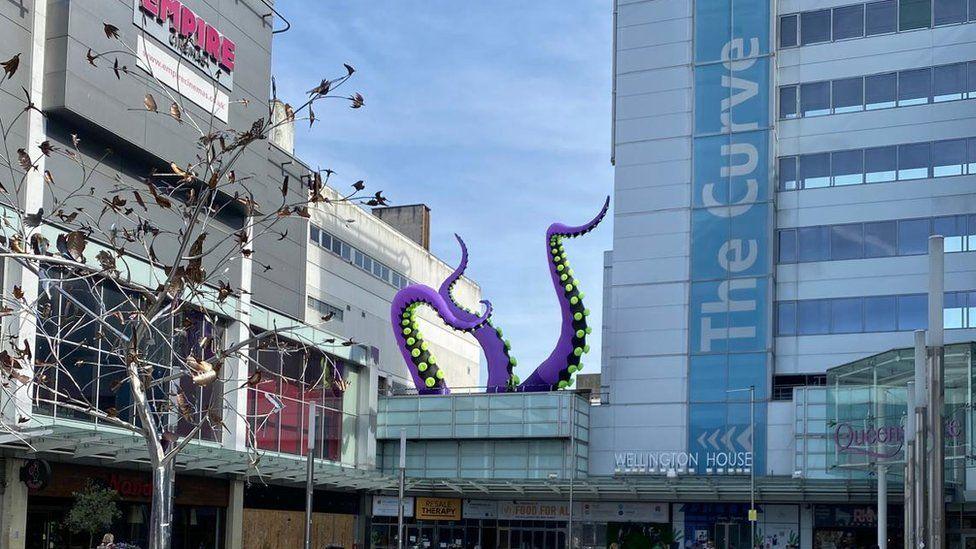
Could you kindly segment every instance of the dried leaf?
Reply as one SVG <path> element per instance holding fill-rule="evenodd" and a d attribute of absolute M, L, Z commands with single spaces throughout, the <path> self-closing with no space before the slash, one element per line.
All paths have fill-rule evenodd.
<path fill-rule="evenodd" d="M 111 253 L 106 250 L 102 250 L 96 255 L 96 259 L 99 263 L 103 271 L 112 271 L 116 270 L 116 263 L 115 256 Z"/>
<path fill-rule="evenodd" d="M 363 180 L 360 180 L 355 183 L 351 186 L 357 191 L 361 191 L 365 189 L 365 184 Z"/>
<path fill-rule="evenodd" d="M 170 108 L 170 114 L 176 121 L 181 123 L 182 113 L 181 109 L 177 103 L 173 102 Z"/>
<path fill-rule="evenodd" d="M 97 66 L 95 62 L 98 58 L 99 56 L 93 53 L 93 51 L 89 48 L 87 52 L 86 57 L 87 61 L 93 66 Z"/>
<path fill-rule="evenodd" d="M 119 39 L 119 28 L 113 25 L 108 23 L 104 23 L 103 29 L 107 38 Z"/>
<path fill-rule="evenodd" d="M 25 171 L 29 170 L 34 167 L 30 156 L 24 148 L 17 149 L 18 161 L 20 165 Z"/>
<path fill-rule="evenodd" d="M 51 143 L 48 139 L 39 144 L 39 148 L 45 156 L 50 157 L 51 153 L 57 150 Z"/>
<path fill-rule="evenodd" d="M 152 94 L 147 93 L 144 98 L 144 104 L 147 111 L 152 112 L 158 112 L 158 106 Z"/>
<path fill-rule="evenodd" d="M 52 174 L 49 170 L 45 170 L 44 175 L 44 182 L 50 185 L 54 185 L 54 179 Z"/>
<path fill-rule="evenodd" d="M 0 63 L 4 71 L 4 79 L 12 77 L 16 72 L 19 66 L 20 60 L 20 52 L 11 58 L 4 62 Z"/>
<path fill-rule="evenodd" d="M 346 67 L 347 72 L 347 76 L 351 76 L 355 71 L 355 70 L 352 66 L 348 64 L 344 64 L 345 69 Z"/>
<path fill-rule="evenodd" d="M 84 251 L 87 245 L 87 235 L 81 231 L 72 231 L 68 233 L 59 235 L 57 239 L 57 249 L 65 256 L 73 260 L 81 263 L 85 262 Z"/>
<path fill-rule="evenodd" d="M 355 93 L 351 98 L 351 103 L 350 107 L 354 109 L 360 108 L 364 106 L 364 97 L 359 93 Z"/>

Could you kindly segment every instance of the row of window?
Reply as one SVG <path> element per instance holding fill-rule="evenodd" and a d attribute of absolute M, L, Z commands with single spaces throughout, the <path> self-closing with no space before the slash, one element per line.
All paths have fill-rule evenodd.
<path fill-rule="evenodd" d="M 825 81 L 779 86 L 779 118 L 788 119 L 881 109 L 976 98 L 976 61 L 965 62 Z"/>
<path fill-rule="evenodd" d="M 778 189 L 782 191 L 896 181 L 965 175 L 976 175 L 976 138 L 947 140 L 818 153 L 778 158 Z"/>
<path fill-rule="evenodd" d="M 908 294 L 901 295 L 821 299 L 777 302 L 776 319 L 776 332 L 778 336 L 819 335 L 901 331 L 909 331 L 927 328 L 927 294 Z M 944 325 L 945 329 L 966 328 L 976 328 L 976 291 L 945 292 L 944 315 Z"/>
<path fill-rule="evenodd" d="M 873 2 L 863 3 L 779 16 L 779 47 L 785 48 L 878 35 L 945 25 L 976 21 L 976 0 L 884 0 Z"/>
<path fill-rule="evenodd" d="M 321 228 L 311 225 L 309 235 L 310 241 L 317 244 L 338 256 L 352 263 L 361 269 L 384 281 L 398 289 L 402 289 L 410 283 L 406 276 L 380 262 L 368 254 L 332 235 Z"/>
<path fill-rule="evenodd" d="M 959 215 L 931 218 L 909 219 L 783 229 L 778 231 L 778 263 L 798 263 L 927 254 L 929 236 L 939 234 L 944 236 L 944 247 L 947 252 L 976 251 L 976 215 Z"/>
<path fill-rule="evenodd" d="M 332 320 L 342 322 L 344 315 L 344 309 L 337 307 L 326 302 L 311 296 L 307 296 L 307 306 L 321 315 L 324 316 L 332 315 Z"/>

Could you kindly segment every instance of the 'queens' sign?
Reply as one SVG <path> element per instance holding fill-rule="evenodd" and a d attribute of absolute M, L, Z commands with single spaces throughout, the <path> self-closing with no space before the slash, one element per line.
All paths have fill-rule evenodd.
<path fill-rule="evenodd" d="M 229 89 L 232 89 L 234 71 L 236 59 L 236 43 L 224 35 L 205 19 L 179 0 L 135 0 L 134 23 L 161 42 Z"/>
<path fill-rule="evenodd" d="M 856 428 L 849 423 L 841 423 L 835 428 L 834 438 L 839 451 L 843 453 L 850 453 L 861 454 L 880 459 L 885 459 L 894 457 L 901 451 L 904 444 L 904 428 L 900 425 L 894 425 Z"/>

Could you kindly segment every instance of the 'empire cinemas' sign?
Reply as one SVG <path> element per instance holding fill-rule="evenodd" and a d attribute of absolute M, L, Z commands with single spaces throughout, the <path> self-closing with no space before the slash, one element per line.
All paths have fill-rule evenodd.
<path fill-rule="evenodd" d="M 233 75 L 236 57 L 236 44 L 212 25 L 186 5 L 178 0 L 134 0 L 133 22 L 148 34 L 161 42 L 229 90 L 233 89 Z"/>

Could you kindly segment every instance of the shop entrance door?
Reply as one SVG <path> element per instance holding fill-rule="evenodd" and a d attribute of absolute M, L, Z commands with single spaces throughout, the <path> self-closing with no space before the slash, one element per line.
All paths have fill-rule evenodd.
<path fill-rule="evenodd" d="M 716 523 L 714 536 L 717 549 L 744 549 L 748 548 L 748 542 L 743 543 L 741 538 L 742 534 L 741 524 L 732 522 L 726 523 Z"/>
<path fill-rule="evenodd" d="M 427 526 L 409 525 L 405 527 L 405 547 L 413 549 L 421 549 L 435 547 L 433 526 Z"/>
<path fill-rule="evenodd" d="M 963 535 L 962 540 L 962 549 L 976 549 L 976 535 L 968 534 L 970 535 Z"/>

